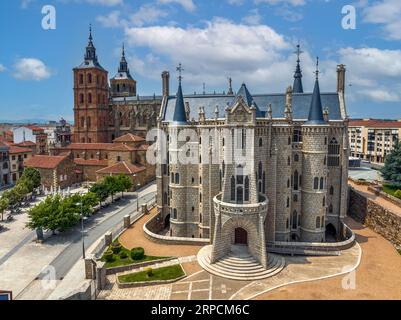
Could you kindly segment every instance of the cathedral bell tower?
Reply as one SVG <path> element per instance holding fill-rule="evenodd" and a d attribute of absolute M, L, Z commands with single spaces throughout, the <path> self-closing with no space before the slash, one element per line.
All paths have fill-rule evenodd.
<path fill-rule="evenodd" d="M 108 82 L 108 73 L 99 63 L 95 48 L 93 43 L 92 28 L 90 27 L 89 39 L 83 63 L 79 66 L 73 69 L 74 79 L 74 130 L 73 141 L 76 143 L 101 143 L 108 142 L 108 134 L 109 112 L 108 103 L 109 99 L 108 95 L 109 91 Z"/>
<path fill-rule="evenodd" d="M 125 55 L 125 49 L 123 44 L 122 55 L 118 71 L 118 73 L 110 80 L 111 84 L 111 93 L 113 97 L 121 97 L 136 96 L 137 92 L 136 91 L 136 81 L 132 77 L 129 70 Z"/>

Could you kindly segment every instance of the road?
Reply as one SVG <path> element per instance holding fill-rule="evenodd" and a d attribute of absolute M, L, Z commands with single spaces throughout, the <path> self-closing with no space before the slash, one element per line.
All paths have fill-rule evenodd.
<path fill-rule="evenodd" d="M 85 247 L 88 248 L 103 236 L 107 232 L 122 223 L 124 215 L 130 215 L 137 210 L 137 203 L 136 198 L 133 194 L 129 194 L 122 199 L 85 221 Z M 54 259 L 49 265 L 54 268 L 56 280 L 62 280 L 73 267 L 82 257 L 82 248 L 81 227 L 79 225 L 61 236 L 47 239 L 46 243 L 51 245 L 52 243 L 56 244 L 68 242 L 64 248 Z M 41 288 L 41 280 L 48 280 L 48 270 L 44 273 L 39 273 L 36 278 L 31 281 L 15 298 L 18 299 L 45 299 L 54 291 L 51 289 L 45 289 Z M 154 198 L 156 193 L 154 191 L 147 193 L 145 188 L 144 194 L 139 198 L 139 209 L 141 204 L 150 202 Z M 138 211 L 133 218 L 141 214 Z"/>

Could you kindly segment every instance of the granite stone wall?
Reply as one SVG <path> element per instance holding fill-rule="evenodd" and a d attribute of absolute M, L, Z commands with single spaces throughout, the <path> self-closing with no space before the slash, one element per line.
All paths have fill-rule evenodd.
<path fill-rule="evenodd" d="M 398 215 L 384 208 L 356 191 L 352 188 L 350 188 L 349 195 L 349 206 L 348 215 L 357 221 L 362 223 L 381 235 L 386 239 L 396 246 L 401 247 L 401 216 Z"/>

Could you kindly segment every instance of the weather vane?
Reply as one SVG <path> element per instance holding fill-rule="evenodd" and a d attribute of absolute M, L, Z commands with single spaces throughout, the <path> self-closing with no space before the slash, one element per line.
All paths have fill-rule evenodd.
<path fill-rule="evenodd" d="M 300 56 L 303 52 L 300 48 L 300 44 L 298 43 L 297 47 L 296 45 L 297 49 L 294 53 L 297 55 L 297 61 L 300 62 Z"/>
<path fill-rule="evenodd" d="M 319 73 L 319 57 L 316 57 L 316 69 L 315 73 L 316 75 L 316 79 L 318 79 Z"/>
<path fill-rule="evenodd" d="M 181 82 L 183 77 L 182 78 L 182 73 L 184 70 L 181 63 L 179 63 L 179 66 L 175 69 L 179 72 L 179 76 L 178 78 L 179 82 Z"/>

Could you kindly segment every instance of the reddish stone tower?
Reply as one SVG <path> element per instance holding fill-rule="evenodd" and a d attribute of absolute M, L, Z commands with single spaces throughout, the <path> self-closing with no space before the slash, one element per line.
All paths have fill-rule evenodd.
<path fill-rule="evenodd" d="M 108 134 L 109 116 L 109 109 L 108 104 L 109 98 L 108 73 L 99 63 L 96 53 L 96 49 L 93 44 L 92 31 L 90 27 L 89 42 L 87 46 L 84 61 L 79 67 L 73 69 L 74 77 L 74 130 L 73 141 L 76 143 L 98 143 L 109 142 Z"/>

